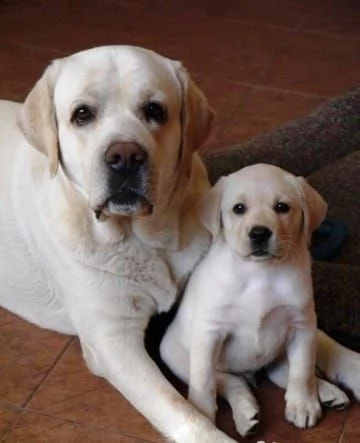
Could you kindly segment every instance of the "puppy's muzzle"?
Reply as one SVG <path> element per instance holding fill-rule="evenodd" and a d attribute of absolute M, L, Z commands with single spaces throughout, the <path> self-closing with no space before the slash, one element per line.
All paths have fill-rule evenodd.
<path fill-rule="evenodd" d="M 104 205 L 100 209 L 113 214 L 126 215 L 145 214 L 151 212 L 149 176 L 149 162 L 148 155 L 142 146 L 134 142 L 116 142 L 109 146 L 104 156 L 104 161 L 107 169 L 108 183 L 108 198 Z"/>
<path fill-rule="evenodd" d="M 271 238 L 273 234 L 271 230 L 268 227 L 260 225 L 254 225 L 250 230 L 248 234 L 250 240 L 251 248 L 251 255 L 260 257 L 269 255 L 269 243 Z"/>

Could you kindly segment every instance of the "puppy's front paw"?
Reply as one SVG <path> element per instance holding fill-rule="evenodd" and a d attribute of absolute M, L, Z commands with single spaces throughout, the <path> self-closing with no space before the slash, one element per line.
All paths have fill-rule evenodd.
<path fill-rule="evenodd" d="M 300 428 L 313 427 L 317 423 L 321 416 L 322 412 L 320 403 L 317 395 L 306 394 L 302 393 L 291 393 L 287 392 L 286 397 L 286 404 L 285 415 L 287 420 L 291 423 Z"/>
<path fill-rule="evenodd" d="M 247 398 L 244 396 L 238 399 L 240 400 L 237 403 L 236 408 L 233 407 L 233 417 L 237 431 L 242 437 L 247 437 L 256 434 L 259 428 L 259 422 L 260 418 L 259 407 L 255 399 Z"/>

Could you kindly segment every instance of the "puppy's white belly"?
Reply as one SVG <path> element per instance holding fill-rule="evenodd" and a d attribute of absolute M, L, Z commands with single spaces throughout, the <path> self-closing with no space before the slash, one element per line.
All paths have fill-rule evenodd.
<path fill-rule="evenodd" d="M 231 331 L 224 345 L 220 359 L 220 366 L 223 371 L 240 372 L 253 371 L 262 368 L 275 360 L 280 355 L 284 352 L 286 343 L 291 337 L 291 310 L 286 307 L 279 307 L 272 310 L 264 316 L 258 319 L 252 318 L 250 314 L 247 317 L 246 312 L 240 316 L 236 326 Z"/>

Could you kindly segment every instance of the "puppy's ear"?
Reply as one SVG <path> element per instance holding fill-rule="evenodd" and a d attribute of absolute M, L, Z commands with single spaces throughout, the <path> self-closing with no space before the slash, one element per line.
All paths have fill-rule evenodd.
<path fill-rule="evenodd" d="M 209 190 L 207 192 L 200 201 L 198 207 L 198 211 L 200 219 L 202 223 L 208 230 L 212 235 L 214 240 L 218 235 L 220 231 L 221 202 L 223 190 L 223 182 L 224 178 L 220 178 L 218 182 Z"/>
<path fill-rule="evenodd" d="M 34 147 L 48 157 L 51 178 L 55 176 L 58 168 L 58 143 L 57 128 L 53 98 L 54 85 L 58 70 L 56 61 L 47 68 L 42 76 L 35 85 L 28 95 L 20 111 L 18 118 L 18 124 L 28 142 Z"/>
<path fill-rule="evenodd" d="M 304 214 L 304 227 L 305 233 L 308 243 L 310 243 L 311 237 L 313 232 L 321 223 L 324 219 L 326 215 L 327 209 L 327 204 L 320 194 L 312 187 L 309 185 L 303 177 L 298 177 L 296 178 L 300 193 L 300 197 L 302 202 L 302 207 Z"/>
<path fill-rule="evenodd" d="M 182 101 L 181 118 L 182 133 L 181 148 L 181 155 L 188 159 L 194 151 L 201 147 L 209 136 L 211 128 L 215 115 L 213 110 L 208 103 L 207 99 L 191 78 L 187 71 L 180 62 L 175 62 L 176 74 L 181 86 Z"/>

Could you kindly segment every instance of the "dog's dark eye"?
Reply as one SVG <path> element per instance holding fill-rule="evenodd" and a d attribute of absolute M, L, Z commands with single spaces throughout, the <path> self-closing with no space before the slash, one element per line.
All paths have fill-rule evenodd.
<path fill-rule="evenodd" d="M 89 123 L 95 119 L 95 110 L 86 105 L 82 105 L 75 109 L 70 121 L 78 126 L 82 126 L 88 123 Z"/>
<path fill-rule="evenodd" d="M 274 207 L 274 211 L 277 213 L 282 214 L 288 213 L 290 210 L 290 206 L 286 203 L 282 202 L 278 202 Z"/>
<path fill-rule="evenodd" d="M 162 124 L 166 123 L 167 119 L 167 112 L 164 106 L 156 102 L 148 102 L 142 109 L 143 114 L 147 122 L 154 122 L 158 124 Z"/>
<path fill-rule="evenodd" d="M 243 203 L 239 203 L 233 206 L 233 212 L 238 215 L 241 215 L 245 213 L 247 209 L 245 205 Z"/>

